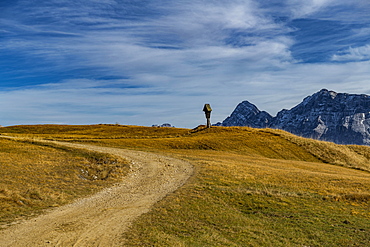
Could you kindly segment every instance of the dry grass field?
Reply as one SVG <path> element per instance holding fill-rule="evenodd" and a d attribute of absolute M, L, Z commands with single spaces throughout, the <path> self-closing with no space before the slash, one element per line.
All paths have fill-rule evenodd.
<path fill-rule="evenodd" d="M 91 194 L 118 181 L 121 181 L 123 176 L 128 172 L 128 165 L 126 161 L 109 155 L 81 150 L 75 150 L 33 142 L 26 142 L 4 139 L 0 138 L 0 145 L 0 227 L 6 227 L 9 223 L 18 219 L 23 219 L 36 214 L 47 208 L 62 205 L 70 202 L 77 198 Z"/>
<path fill-rule="evenodd" d="M 297 137 L 283 131 L 268 129 L 257 129 L 237 127 L 202 129 L 153 128 L 145 127 L 112 125 L 70 126 L 42 125 L 40 126 L 17 126 L 2 128 L 0 133 L 4 135 L 21 136 L 85 143 L 97 145 L 139 150 L 158 153 L 190 161 L 195 167 L 196 172 L 187 184 L 161 201 L 148 213 L 143 215 L 139 219 L 124 236 L 128 246 L 370 246 L 370 147 L 339 145 Z M 0 176 L 7 178 L 0 181 L 0 207 L 6 206 L 8 215 L 19 215 L 30 203 L 20 203 L 6 198 L 13 193 L 30 202 L 48 201 L 52 197 L 61 197 L 62 201 L 71 194 L 75 196 L 84 196 L 86 191 L 95 191 L 100 186 L 108 186 L 105 180 L 94 181 L 79 178 L 78 171 L 85 161 L 86 154 L 71 150 L 41 146 L 37 143 L 22 143 L 0 139 L 1 167 Z M 40 191 L 48 188 L 42 181 L 57 181 L 61 179 L 61 192 L 46 192 Z M 81 190 L 72 192 L 66 186 L 84 182 Z M 22 187 L 23 180 L 28 184 Z M 12 201 L 12 208 L 7 204 Z M 32 188 L 28 193 L 26 188 Z"/>

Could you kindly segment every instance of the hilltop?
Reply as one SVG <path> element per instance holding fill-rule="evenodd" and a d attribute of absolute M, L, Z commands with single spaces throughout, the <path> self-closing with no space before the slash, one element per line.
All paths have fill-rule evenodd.
<path fill-rule="evenodd" d="M 110 125 L 71 126 L 45 125 L 41 126 L 18 126 L 1 128 L 1 134 L 62 141 L 151 152 L 188 161 L 194 165 L 195 173 L 185 185 L 174 193 L 169 194 L 146 214 L 142 215 L 122 237 L 129 246 L 162 246 L 166 245 L 187 246 L 191 245 L 210 246 L 369 246 L 370 216 L 368 209 L 370 201 L 370 148 L 365 146 L 341 145 L 298 137 L 282 130 L 266 129 L 255 129 L 247 127 L 215 127 L 208 129 L 199 128 L 192 130 L 187 129 Z M 35 143 L 30 145 L 39 146 Z"/>
<path fill-rule="evenodd" d="M 351 145 L 339 145 L 329 142 L 320 141 L 299 137 L 281 130 L 271 129 L 258 129 L 247 127 L 229 127 L 197 128 L 193 130 L 177 128 L 163 128 L 119 125 L 100 124 L 98 125 L 30 125 L 6 127 L 2 129 L 2 133 L 16 136 L 39 137 L 49 140 L 66 141 L 89 143 L 96 143 L 100 145 L 105 145 L 136 149 L 159 150 L 164 152 L 178 150 L 202 150 L 229 151 L 236 152 L 247 155 L 290 160 L 309 161 L 317 161 L 326 163 L 346 166 L 364 170 L 370 171 L 370 157 L 369 148 L 361 146 Z"/>

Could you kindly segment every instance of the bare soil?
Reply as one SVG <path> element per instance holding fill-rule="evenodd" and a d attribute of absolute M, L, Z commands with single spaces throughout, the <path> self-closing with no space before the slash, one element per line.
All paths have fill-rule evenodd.
<path fill-rule="evenodd" d="M 62 145 L 107 153 L 123 157 L 131 162 L 131 172 L 123 181 L 90 197 L 78 200 L 71 204 L 51 210 L 45 214 L 12 226 L 0 232 L 0 246 L 73 246 L 124 246 L 123 234 L 137 217 L 149 211 L 154 204 L 184 184 L 194 171 L 191 164 L 181 160 L 145 152 L 70 143 L 53 142 Z"/>

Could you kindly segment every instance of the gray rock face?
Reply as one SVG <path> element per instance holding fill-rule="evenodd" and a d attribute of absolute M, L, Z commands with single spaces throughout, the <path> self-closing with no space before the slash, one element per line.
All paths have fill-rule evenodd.
<path fill-rule="evenodd" d="M 289 110 L 284 109 L 278 113 L 275 118 L 266 112 L 258 110 L 258 108 L 250 103 L 245 101 L 238 105 L 230 117 L 224 120 L 222 126 L 248 126 L 258 128 L 270 127 L 284 130 L 300 136 L 333 142 L 341 144 L 349 144 L 370 145 L 370 97 L 367 95 L 362 95 L 342 93 L 338 93 L 324 89 L 318 92 L 305 98 L 301 103 Z"/>
<path fill-rule="evenodd" d="M 273 118 L 270 114 L 264 111 L 260 111 L 256 106 L 247 101 L 242 101 L 236 108 L 229 117 L 225 119 L 222 123 L 222 126 L 247 126 L 255 128 L 265 128 L 269 126 L 270 122 Z"/>

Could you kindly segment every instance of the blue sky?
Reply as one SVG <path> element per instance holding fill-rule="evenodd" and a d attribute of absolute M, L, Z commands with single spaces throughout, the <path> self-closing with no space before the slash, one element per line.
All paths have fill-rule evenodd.
<path fill-rule="evenodd" d="M 1 0 L 0 5 L 0 105 L 0 125 L 33 124 L 83 124 L 114 123 L 149 126 L 168 122 L 178 127 L 192 128 L 206 121 L 202 111 L 204 103 L 210 103 L 213 109 L 212 122 L 223 121 L 239 103 L 245 99 L 274 115 L 283 108 L 290 108 L 301 102 L 303 98 L 325 88 L 339 92 L 370 94 L 370 1 L 366 0 L 268 0 L 264 1 L 246 0 L 176 0 L 151 0 Z"/>

